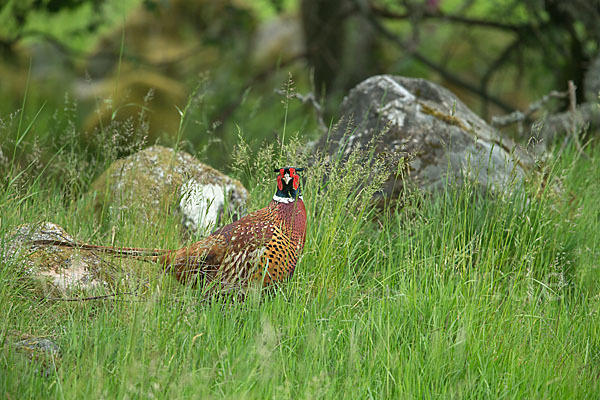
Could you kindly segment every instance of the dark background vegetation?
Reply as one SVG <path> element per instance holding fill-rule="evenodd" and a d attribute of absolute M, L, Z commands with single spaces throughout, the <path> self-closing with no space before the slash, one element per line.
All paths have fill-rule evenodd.
<path fill-rule="evenodd" d="M 444 85 L 486 119 L 522 109 L 552 90 L 566 90 L 569 79 L 576 83 L 578 103 L 597 96 L 594 92 L 586 99 L 584 75 L 598 52 L 600 37 L 600 2 L 596 0 L 255 0 L 135 0 L 119 1 L 83 0 L 7 0 L 0 10 L 0 114 L 3 126 L 0 147 L 5 167 L 14 158 L 23 166 L 41 171 L 58 149 L 90 154 L 88 165 L 79 165 L 75 171 L 99 174 L 104 158 L 122 156 L 137 149 L 131 143 L 178 144 L 212 166 L 227 170 L 231 160 L 231 151 L 241 134 L 253 148 L 280 139 L 283 127 L 309 141 L 321 135 L 313 106 L 292 98 L 286 113 L 278 89 L 291 85 L 298 94 L 313 93 L 323 106 L 325 125 L 337 122 L 339 103 L 348 90 L 368 76 L 385 73 L 427 78 Z M 556 112 L 569 106 L 564 99 L 546 105 L 545 111 Z M 14 149 L 19 137 L 32 124 L 27 134 L 36 139 Z M 180 114 L 188 105 L 183 122 Z"/>

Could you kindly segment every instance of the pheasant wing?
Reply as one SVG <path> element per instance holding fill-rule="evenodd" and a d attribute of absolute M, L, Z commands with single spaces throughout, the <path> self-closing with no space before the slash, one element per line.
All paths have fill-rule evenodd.
<path fill-rule="evenodd" d="M 207 283 L 216 281 L 223 286 L 244 286 L 251 277 L 253 272 L 260 263 L 266 245 L 271 239 L 276 228 L 271 217 L 273 212 L 268 207 L 257 211 L 219 229 L 209 236 L 189 246 L 165 255 L 162 260 L 168 270 L 174 273 L 178 280 L 184 282 L 194 278 L 201 278 Z"/>

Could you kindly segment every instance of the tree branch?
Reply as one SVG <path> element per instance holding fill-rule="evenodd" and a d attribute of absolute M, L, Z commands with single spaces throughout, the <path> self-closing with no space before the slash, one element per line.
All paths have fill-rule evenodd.
<path fill-rule="evenodd" d="M 483 109 L 483 115 L 487 115 L 488 97 L 488 86 L 491 79 L 494 74 L 502 65 L 508 61 L 510 53 L 511 53 L 519 47 L 521 43 L 520 39 L 516 38 L 513 42 L 506 47 L 502 52 L 492 63 L 488 68 L 485 73 L 481 80 L 480 86 L 482 91 L 485 95 L 483 99 L 484 100 Z"/>
<path fill-rule="evenodd" d="M 519 123 L 519 133 L 522 133 L 522 123 L 534 113 L 540 109 L 549 101 L 554 98 L 563 99 L 569 97 L 567 92 L 552 91 L 539 100 L 529 105 L 527 109 L 523 112 L 518 110 L 504 116 L 492 117 L 492 125 L 496 127 L 504 127 L 515 123 Z"/>
<path fill-rule="evenodd" d="M 465 89 L 481 97 L 486 98 L 491 102 L 507 112 L 514 112 L 514 107 L 496 98 L 489 95 L 473 84 L 460 78 L 421 54 L 417 51 L 412 51 L 410 47 L 397 35 L 385 27 L 370 11 L 370 9 L 366 9 L 359 4 L 356 0 L 352 0 L 357 7 L 357 9 L 372 26 L 386 38 L 396 44 L 418 61 L 438 73 L 449 82 Z"/>
<path fill-rule="evenodd" d="M 440 11 L 433 12 L 425 10 L 420 17 L 423 19 L 436 19 L 454 23 L 479 26 L 501 30 L 519 33 L 529 29 L 529 25 L 519 25 L 499 23 L 495 21 L 473 18 L 465 17 L 460 15 L 446 14 Z M 383 18 L 400 20 L 411 19 L 412 17 L 411 13 L 400 13 L 372 4 L 371 3 L 370 8 L 371 13 Z"/>

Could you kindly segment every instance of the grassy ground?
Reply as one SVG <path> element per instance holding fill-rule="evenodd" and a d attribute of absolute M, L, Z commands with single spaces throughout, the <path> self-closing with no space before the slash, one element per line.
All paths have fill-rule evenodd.
<path fill-rule="evenodd" d="M 0 277 L 0 398 L 260 398 L 598 398 L 600 365 L 599 273 L 600 245 L 600 172 L 597 153 L 590 151 L 590 161 L 568 151 L 548 170 L 550 183 L 542 188 L 534 182 L 501 196 L 475 195 L 470 188 L 451 188 L 435 199 L 407 190 L 404 208 L 389 206 L 383 214 L 367 201 L 378 185 L 377 178 L 360 188 L 365 179 L 357 165 L 330 167 L 329 190 L 323 191 L 324 165 L 308 170 L 304 194 L 309 214 L 307 245 L 292 281 L 270 293 L 253 292 L 244 303 L 226 300 L 202 301 L 196 289 L 180 286 L 147 265 L 139 265 L 138 296 L 121 295 L 107 300 L 74 302 L 54 301 L 34 294 L 18 260 L 2 262 Z M 49 220 L 58 223 L 78 239 L 108 244 L 112 226 L 116 227 L 118 245 L 179 247 L 176 218 L 168 215 L 152 229 L 140 230 L 134 215 L 99 221 L 90 212 L 87 197 L 74 196 L 55 180 L 33 179 L 7 180 L 1 190 L 0 239 L 21 223 Z M 265 205 L 274 190 L 268 170 L 272 149 L 257 157 L 259 166 L 244 175 L 252 190 L 251 209 Z M 50 338 L 62 349 L 56 357 L 29 358 L 13 344 L 27 335 Z"/>

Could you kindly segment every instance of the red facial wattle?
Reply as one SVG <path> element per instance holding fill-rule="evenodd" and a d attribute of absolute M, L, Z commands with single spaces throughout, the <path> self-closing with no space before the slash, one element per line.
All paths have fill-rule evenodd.
<path fill-rule="evenodd" d="M 295 170 L 294 168 L 290 168 L 289 171 L 290 175 L 293 179 L 293 189 L 296 190 L 298 189 L 299 185 L 299 175 L 297 175 Z"/>
<path fill-rule="evenodd" d="M 284 169 L 280 169 L 280 173 L 277 177 L 277 185 L 279 190 L 283 190 L 283 182 L 282 180 L 284 176 Z"/>

